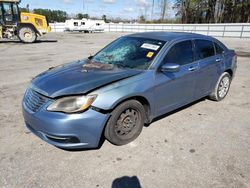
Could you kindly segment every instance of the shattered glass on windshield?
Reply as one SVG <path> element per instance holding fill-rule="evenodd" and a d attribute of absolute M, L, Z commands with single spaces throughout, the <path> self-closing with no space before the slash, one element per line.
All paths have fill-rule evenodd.
<path fill-rule="evenodd" d="M 160 50 L 165 43 L 166 42 L 150 39 L 131 37 L 122 37 L 109 45 L 98 53 L 93 57 L 92 57 L 90 61 L 94 63 L 97 63 L 113 65 L 115 67 L 123 68 L 142 69 L 147 69 L 156 55 L 157 55 Z"/>

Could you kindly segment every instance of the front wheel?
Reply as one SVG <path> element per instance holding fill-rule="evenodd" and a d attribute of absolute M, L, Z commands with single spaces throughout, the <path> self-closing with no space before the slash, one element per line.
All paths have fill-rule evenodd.
<path fill-rule="evenodd" d="M 116 145 L 123 145 L 127 144 L 131 142 L 137 138 L 141 132 L 144 125 L 145 115 L 145 111 L 143 105 L 139 102 L 135 100 L 130 100 L 121 104 L 117 107 L 115 109 L 112 113 L 110 118 L 106 126 L 104 134 L 107 140 Z"/>
<path fill-rule="evenodd" d="M 228 72 L 224 72 L 220 77 L 217 83 L 213 92 L 209 95 L 210 99 L 217 101 L 220 101 L 225 98 L 228 93 L 228 92 L 230 88 L 231 81 L 231 77 L 229 73 Z"/>
<path fill-rule="evenodd" d="M 33 28 L 26 26 L 22 27 L 21 27 L 18 32 L 18 37 L 22 42 L 27 43 L 32 43 L 36 41 L 37 37 L 37 35 Z"/>

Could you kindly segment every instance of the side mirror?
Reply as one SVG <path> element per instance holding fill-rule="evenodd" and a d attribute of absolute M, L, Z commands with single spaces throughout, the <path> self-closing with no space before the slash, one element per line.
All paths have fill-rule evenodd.
<path fill-rule="evenodd" d="M 178 72 L 180 69 L 180 65 L 178 64 L 171 63 L 167 63 L 163 65 L 162 64 L 161 69 L 160 67 L 161 72 Z"/>

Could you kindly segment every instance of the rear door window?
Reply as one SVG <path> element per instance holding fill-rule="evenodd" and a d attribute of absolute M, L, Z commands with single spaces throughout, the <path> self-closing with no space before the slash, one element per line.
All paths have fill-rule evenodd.
<path fill-rule="evenodd" d="M 193 62 L 193 50 L 192 43 L 189 39 L 188 41 L 183 41 L 176 44 L 171 48 L 164 59 L 164 63 L 173 63 L 177 64 L 182 65 L 188 64 Z"/>
<path fill-rule="evenodd" d="M 216 51 L 216 54 L 222 54 L 224 50 L 221 46 L 216 43 L 214 43 Z"/>
<path fill-rule="evenodd" d="M 207 58 L 215 55 L 215 51 L 213 42 L 212 41 L 204 40 L 195 40 L 196 54 L 198 60 L 201 59 Z"/>

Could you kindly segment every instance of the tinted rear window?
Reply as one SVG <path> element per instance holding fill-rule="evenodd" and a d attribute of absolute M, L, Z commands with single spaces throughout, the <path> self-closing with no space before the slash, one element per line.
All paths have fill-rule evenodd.
<path fill-rule="evenodd" d="M 190 41 L 184 41 L 176 44 L 170 49 L 164 60 L 164 63 L 175 63 L 181 65 L 188 64 L 193 62 L 193 55 L 192 42 Z"/>
<path fill-rule="evenodd" d="M 216 54 L 222 54 L 224 50 L 222 47 L 221 47 L 216 43 L 214 43 L 216 51 Z"/>
<path fill-rule="evenodd" d="M 195 40 L 196 52 L 198 60 L 199 59 L 203 59 L 209 57 L 216 55 L 215 54 L 214 46 L 212 41 L 204 40 Z"/>

